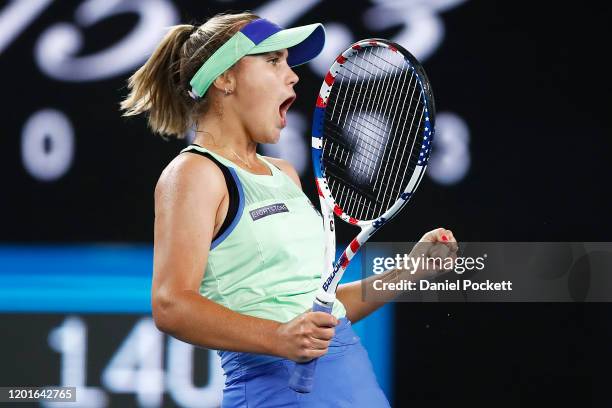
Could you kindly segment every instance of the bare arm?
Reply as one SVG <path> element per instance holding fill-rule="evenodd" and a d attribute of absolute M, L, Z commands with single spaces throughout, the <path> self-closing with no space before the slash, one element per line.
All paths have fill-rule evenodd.
<path fill-rule="evenodd" d="M 227 192 L 222 172 L 210 161 L 197 156 L 179 157 L 169 165 L 160 178 L 155 193 L 155 223 L 154 270 L 152 290 L 152 301 L 153 317 L 159 329 L 181 340 L 201 347 L 276 355 L 300 361 L 304 361 L 325 354 L 336 323 L 335 318 L 318 313 L 305 313 L 284 324 L 273 321 L 239 314 L 200 295 L 199 289 L 206 265 L 218 208 Z"/>

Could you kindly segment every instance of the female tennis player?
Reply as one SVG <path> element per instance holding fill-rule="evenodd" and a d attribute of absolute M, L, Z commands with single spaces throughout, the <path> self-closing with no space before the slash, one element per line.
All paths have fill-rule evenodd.
<path fill-rule="evenodd" d="M 183 137 L 192 126 L 196 130 L 195 140 L 164 169 L 155 190 L 154 269 L 152 292 L 152 313 L 158 329 L 195 346 L 218 349 L 226 376 L 222 407 L 296 406 L 305 407 L 385 407 L 389 404 L 375 378 L 368 356 L 350 325 L 384 304 L 362 302 L 359 282 L 339 286 L 332 314 L 309 312 L 323 269 L 325 240 L 321 218 L 302 191 L 296 170 L 286 161 L 256 154 L 259 143 L 276 143 L 287 120 L 287 111 L 296 98 L 294 87 L 299 78 L 291 68 L 315 58 L 323 48 L 326 33 L 321 23 L 286 29 L 250 13 L 216 15 L 200 26 L 180 25 L 172 27 L 147 62 L 129 80 L 130 95 L 121 103 L 126 116 L 147 113 L 151 130 L 163 136 Z M 288 379 L 296 364 L 320 357 L 313 393 L 300 394 L 288 388 Z M 456 242 L 451 231 L 439 228 L 424 235 L 422 242 Z"/>

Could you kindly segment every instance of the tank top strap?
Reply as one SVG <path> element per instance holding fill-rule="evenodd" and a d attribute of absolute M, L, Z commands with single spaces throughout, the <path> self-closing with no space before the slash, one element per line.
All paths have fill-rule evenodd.
<path fill-rule="evenodd" d="M 239 176 L 248 181 L 253 181 L 259 184 L 271 187 L 278 187 L 285 183 L 289 178 L 282 170 L 258 153 L 257 157 L 264 162 L 271 172 L 271 175 L 264 175 L 254 174 L 242 168 L 232 161 L 208 149 L 196 144 L 191 144 L 180 152 L 194 150 L 207 153 L 211 155 L 226 166 L 235 169 Z"/>
<path fill-rule="evenodd" d="M 208 149 L 196 144 L 190 144 L 190 145 L 181 150 L 180 153 L 192 151 L 196 151 L 202 153 L 208 154 L 214 157 L 218 161 L 224 165 L 228 167 L 237 168 L 237 166 L 230 160 Z"/>

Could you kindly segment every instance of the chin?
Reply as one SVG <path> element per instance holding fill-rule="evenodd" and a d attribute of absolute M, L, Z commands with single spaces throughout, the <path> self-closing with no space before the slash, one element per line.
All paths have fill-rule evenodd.
<path fill-rule="evenodd" d="M 270 134 L 265 143 L 271 144 L 275 144 L 279 142 L 280 138 L 281 129 L 277 129 L 271 133 Z"/>
<path fill-rule="evenodd" d="M 277 133 L 279 134 L 269 134 L 259 140 L 256 141 L 257 143 L 262 144 L 277 144 L 280 139 L 280 132 Z"/>

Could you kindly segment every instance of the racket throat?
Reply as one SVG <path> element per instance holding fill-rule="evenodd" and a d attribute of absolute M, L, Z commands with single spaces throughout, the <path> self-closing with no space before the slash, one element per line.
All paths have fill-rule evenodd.
<path fill-rule="evenodd" d="M 316 295 L 314 303 L 322 307 L 331 309 L 336 299 L 335 292 L 335 290 L 333 294 L 320 290 Z"/>

